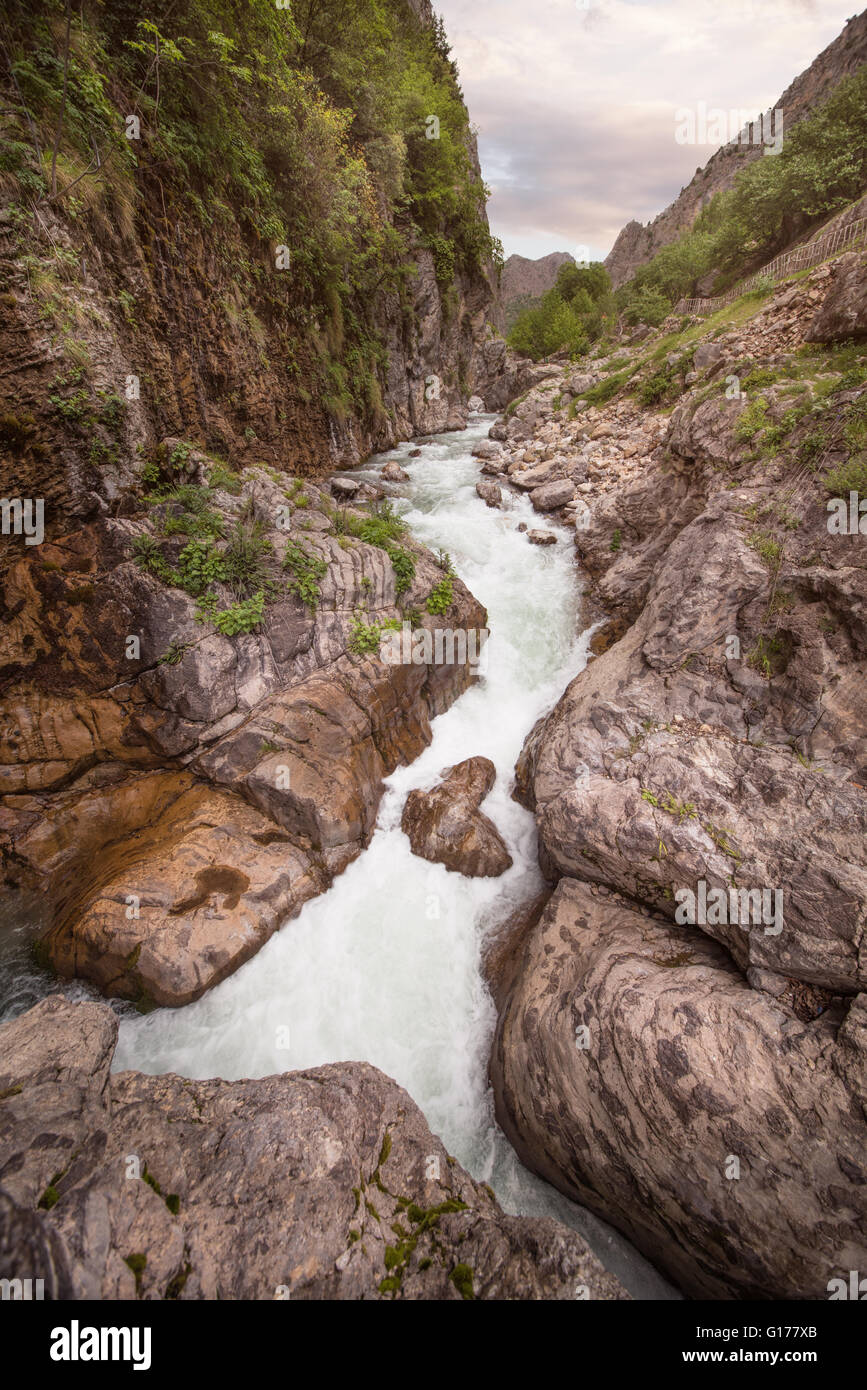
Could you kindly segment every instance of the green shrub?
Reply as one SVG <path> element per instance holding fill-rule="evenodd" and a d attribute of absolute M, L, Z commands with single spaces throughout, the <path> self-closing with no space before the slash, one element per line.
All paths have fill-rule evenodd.
<path fill-rule="evenodd" d="M 645 406 L 654 405 L 679 392 L 681 385 L 681 379 L 675 366 L 667 364 L 642 382 L 638 388 L 637 395 L 640 403 Z"/>
<path fill-rule="evenodd" d="M 447 612 L 453 601 L 453 579 L 451 574 L 447 574 L 431 591 L 427 599 L 426 606 L 428 613 L 438 616 L 442 616 Z"/>
<path fill-rule="evenodd" d="M 382 633 L 387 630 L 399 630 L 402 624 L 396 619 L 378 621 L 368 624 L 362 613 L 356 612 L 350 626 L 349 650 L 360 655 L 367 655 L 379 650 Z"/>
<path fill-rule="evenodd" d="M 295 577 L 289 584 L 290 590 L 296 593 L 311 610 L 315 611 L 320 597 L 319 582 L 327 572 L 327 562 L 303 548 L 300 544 L 289 539 L 286 546 L 282 563 L 284 569 L 289 570 Z"/>
<path fill-rule="evenodd" d="M 247 599 L 221 610 L 217 608 L 217 600 L 213 594 L 207 594 L 202 601 L 197 612 L 198 620 L 204 622 L 210 621 L 221 635 L 232 636 L 249 633 L 260 626 L 264 616 L 265 604 L 265 595 L 262 590 Z"/>
<path fill-rule="evenodd" d="M 829 495 L 847 498 L 850 491 L 856 491 L 862 499 L 867 498 L 867 454 L 850 459 L 846 462 L 830 470 L 825 476 L 824 485 Z"/>
<path fill-rule="evenodd" d="M 758 397 L 750 402 L 737 419 L 734 429 L 734 436 L 737 442 L 744 443 L 752 441 L 765 427 L 768 404 L 764 398 Z"/>
<path fill-rule="evenodd" d="M 210 541 L 191 540 L 179 554 L 176 583 L 193 597 L 200 597 L 213 584 L 225 581 L 227 576 L 225 560 Z"/>
<path fill-rule="evenodd" d="M 387 549 L 396 578 L 395 591 L 398 597 L 410 588 L 416 569 L 415 560 L 411 553 L 405 549 L 397 546 L 391 546 Z"/>

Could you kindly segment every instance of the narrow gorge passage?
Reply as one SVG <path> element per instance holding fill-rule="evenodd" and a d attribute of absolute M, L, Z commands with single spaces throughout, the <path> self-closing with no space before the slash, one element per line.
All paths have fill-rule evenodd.
<path fill-rule="evenodd" d="M 396 453 L 411 482 L 389 490 L 414 535 L 431 548 L 448 549 L 458 573 L 488 610 L 487 675 L 433 724 L 434 740 L 421 757 L 389 778 L 373 842 L 325 894 L 309 904 L 237 973 L 192 1005 L 142 1016 L 129 1012 L 122 1022 L 114 1067 L 236 1080 L 354 1059 L 370 1061 L 406 1088 L 451 1153 L 479 1179 L 490 1182 L 507 1211 L 554 1216 L 576 1227 L 636 1296 L 666 1297 L 667 1285 L 622 1238 L 523 1169 L 494 1121 L 486 1067 L 496 1013 L 479 969 L 484 934 L 540 889 L 534 818 L 510 798 L 514 764 L 529 728 L 586 662 L 589 633 L 579 634 L 579 591 L 571 537 L 559 527 L 557 546 L 534 547 L 516 527 L 536 517 L 526 497 L 515 497 L 508 511 L 489 510 L 474 492 L 480 465 L 470 451 L 487 433 L 492 417 L 477 417 L 466 431 L 437 437 L 413 460 L 409 442 Z M 408 791 L 434 784 L 443 768 L 475 754 L 487 755 L 497 767 L 497 784 L 483 806 L 507 841 L 514 865 L 499 879 L 469 879 L 414 856 L 399 824 Z M 380 458 L 358 474 L 379 481 Z"/>

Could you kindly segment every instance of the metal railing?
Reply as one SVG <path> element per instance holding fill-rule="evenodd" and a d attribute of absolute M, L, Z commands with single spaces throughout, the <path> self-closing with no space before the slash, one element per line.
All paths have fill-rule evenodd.
<path fill-rule="evenodd" d="M 860 218 L 777 257 L 724 296 L 712 298 L 681 298 L 671 312 L 678 315 L 689 314 L 709 315 L 743 295 L 763 281 L 769 280 L 776 282 L 791 273 L 806 269 L 823 261 L 845 248 L 867 240 L 867 218 Z"/>

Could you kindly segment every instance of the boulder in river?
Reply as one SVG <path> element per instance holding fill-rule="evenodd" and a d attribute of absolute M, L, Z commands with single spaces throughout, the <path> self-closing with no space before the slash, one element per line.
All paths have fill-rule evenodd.
<path fill-rule="evenodd" d="M 545 512 L 555 510 L 564 506 L 574 498 L 575 488 L 573 482 L 569 479 L 561 481 L 553 481 L 533 489 L 530 493 L 530 500 L 535 510 Z"/>
<path fill-rule="evenodd" d="M 488 1187 L 475 1181 L 445 1150 L 410 1097 L 399 1085 L 367 1062 L 339 1063 L 252 1080 L 199 1080 L 110 1070 L 119 1025 L 109 1006 L 92 1002 L 75 1004 L 54 995 L 0 1028 L 0 1175 L 0 1276 L 44 1278 L 49 1295 L 76 1300 L 491 1299 L 626 1299 L 628 1295 L 576 1232 L 552 1220 L 507 1216 Z"/>
<path fill-rule="evenodd" d="M 497 877 L 512 865 L 512 859 L 496 827 L 478 808 L 493 786 L 496 775 L 495 766 L 489 759 L 477 756 L 466 760 L 445 771 L 442 782 L 431 791 L 412 790 L 407 798 L 400 825 L 409 838 L 414 853 L 428 860 L 444 864 L 448 869 L 473 877 Z"/>
<path fill-rule="evenodd" d="M 331 478 L 330 485 L 332 493 L 339 498 L 350 499 L 355 497 L 359 492 L 362 485 L 360 479 L 354 478 L 337 476 Z"/>
<path fill-rule="evenodd" d="M 396 460 L 391 460 L 381 469 L 381 476 L 384 481 L 389 482 L 402 482 L 409 480 L 409 474 L 400 466 Z"/>
<path fill-rule="evenodd" d="M 527 532 L 529 543 L 539 546 L 549 546 L 557 543 L 557 537 L 553 533 L 537 529 Z"/>
<path fill-rule="evenodd" d="M 476 490 L 477 494 L 486 504 L 490 508 L 498 508 L 502 506 L 502 493 L 500 487 L 496 483 L 480 480 L 476 485 Z"/>

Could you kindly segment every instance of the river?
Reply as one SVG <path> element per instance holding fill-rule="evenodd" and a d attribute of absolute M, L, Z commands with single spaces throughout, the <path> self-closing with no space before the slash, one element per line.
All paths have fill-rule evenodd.
<path fill-rule="evenodd" d="M 531 726 L 586 663 L 590 631 L 580 632 L 580 590 L 569 532 L 537 517 L 526 497 L 509 498 L 503 511 L 488 508 L 475 494 L 480 462 L 469 451 L 487 433 L 493 417 L 479 416 L 465 431 L 429 439 L 414 459 L 410 442 L 389 453 L 409 472 L 409 482 L 388 487 L 398 511 L 417 540 L 448 551 L 458 574 L 488 611 L 487 673 L 433 724 L 433 742 L 411 766 L 400 768 L 388 779 L 372 843 L 323 896 L 311 902 L 235 974 L 189 1007 L 140 1015 L 122 1006 L 115 1068 L 233 1079 L 306 1068 L 334 1061 L 363 1060 L 374 1064 L 406 1087 L 448 1149 L 478 1180 L 490 1182 L 506 1211 L 555 1216 L 581 1231 L 603 1260 L 638 1298 L 678 1297 L 621 1236 L 526 1171 L 495 1124 L 486 1067 L 496 1014 L 479 966 L 484 934 L 541 889 L 533 817 L 511 799 L 515 761 Z M 472 755 L 486 755 L 497 766 L 497 783 L 483 806 L 507 842 L 514 864 L 500 879 L 469 879 L 412 855 L 399 823 L 408 790 L 433 785 L 444 768 Z M 535 547 L 517 528 L 521 521 L 556 532 L 557 545 Z M 372 460 L 358 475 L 378 482 L 383 458 Z"/>

